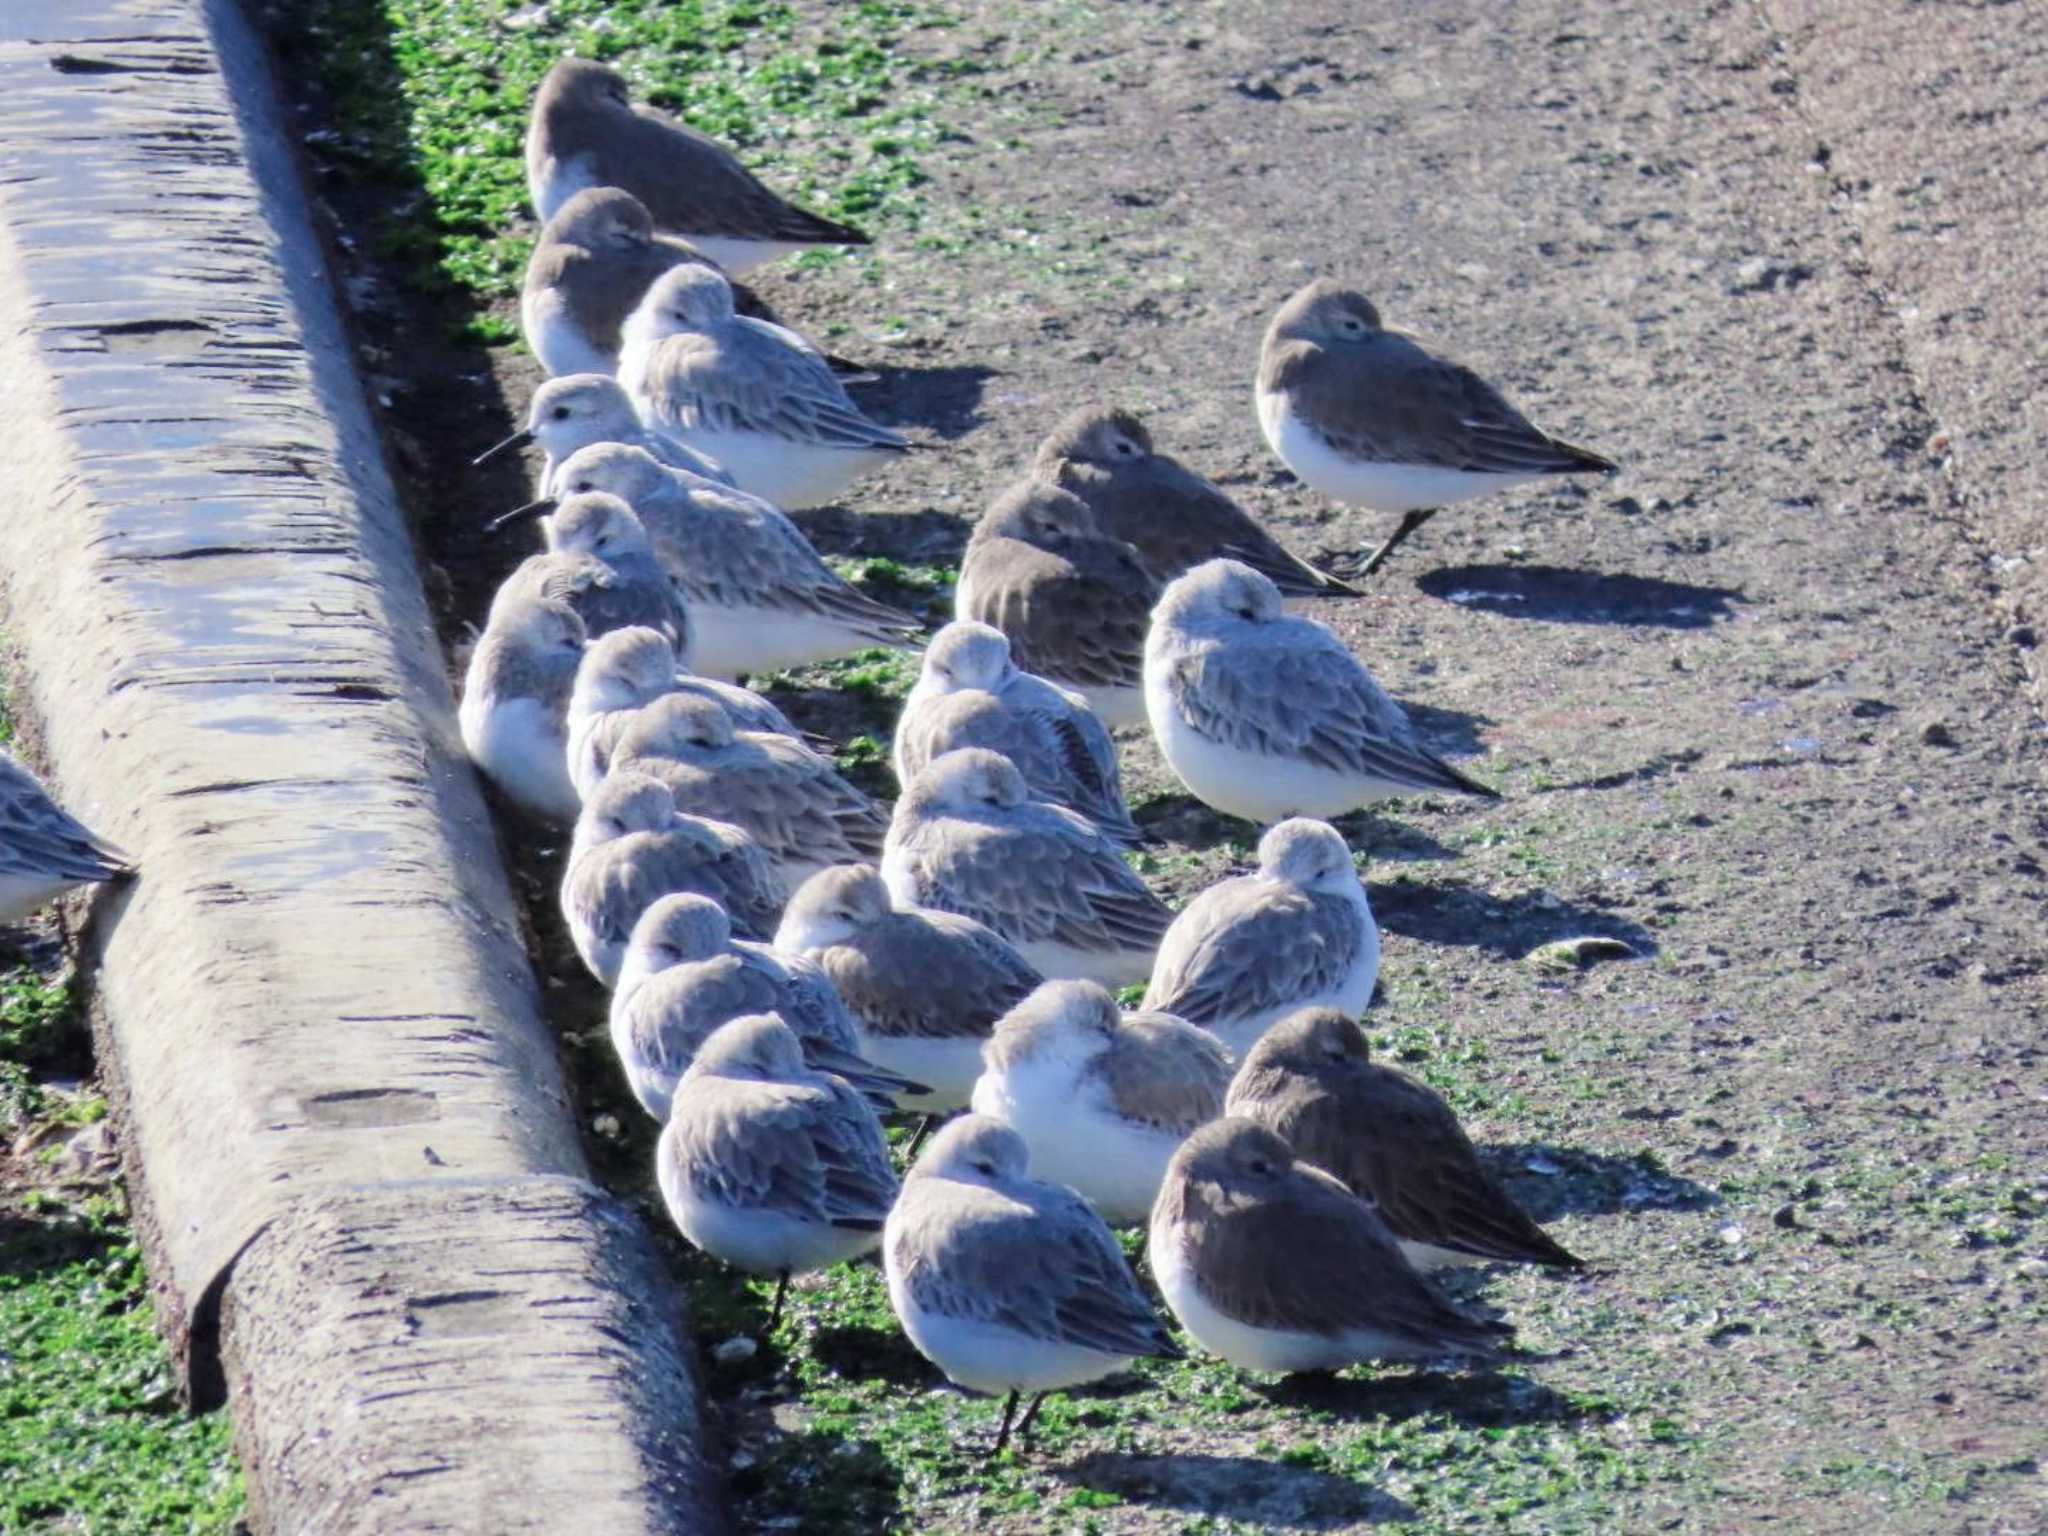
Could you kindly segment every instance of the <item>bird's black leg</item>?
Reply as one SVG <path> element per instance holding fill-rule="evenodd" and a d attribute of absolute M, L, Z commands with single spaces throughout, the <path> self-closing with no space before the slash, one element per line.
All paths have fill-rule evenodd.
<path fill-rule="evenodd" d="M 1016 1428 L 1016 1433 L 1020 1442 L 1027 1442 L 1030 1428 L 1048 1392 L 1042 1391 L 1034 1395 L 1027 1406 L 1026 1411 Z"/>
<path fill-rule="evenodd" d="M 1001 1423 L 998 1435 L 986 1458 L 991 1459 L 1001 1454 L 1006 1447 L 1011 1431 L 1012 1421 L 1021 1393 L 1014 1389 L 1006 1399 Z"/>
<path fill-rule="evenodd" d="M 906 1162 L 913 1160 L 922 1144 L 941 1119 L 940 1115 L 935 1112 L 924 1116 L 905 1152 Z"/>
<path fill-rule="evenodd" d="M 1437 507 L 1407 511 L 1396 530 L 1356 572 L 1354 579 L 1372 575 L 1407 537 L 1436 515 Z"/>
<path fill-rule="evenodd" d="M 771 1310 L 771 1314 L 767 1327 L 770 1333 L 777 1327 L 791 1277 L 790 1271 L 785 1269 L 779 1273 L 778 1284 Z"/>

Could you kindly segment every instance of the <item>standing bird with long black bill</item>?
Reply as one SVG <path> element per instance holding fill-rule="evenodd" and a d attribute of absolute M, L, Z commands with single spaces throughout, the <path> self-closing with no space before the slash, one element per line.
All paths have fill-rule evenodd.
<path fill-rule="evenodd" d="M 1101 1379 L 1145 1356 L 1177 1360 L 1182 1354 L 1139 1287 L 1117 1242 L 1100 1216 L 1072 1189 L 1031 1178 L 1025 1141 L 1002 1122 L 969 1113 L 940 1130 L 908 1173 L 883 1235 L 883 1261 L 891 1305 L 914 1346 L 960 1386 L 1006 1397 L 1001 1424 L 989 1456 L 999 1455 L 1009 1442 L 1019 1401 L 1028 1392 L 1032 1400 L 1014 1430 L 1023 1439 L 1047 1393 Z"/>
<path fill-rule="evenodd" d="M 1147 427 L 1133 412 L 1086 406 L 1061 421 L 1039 447 L 1033 466 L 1034 478 L 1072 492 L 1088 504 L 1107 535 L 1133 545 L 1152 579 L 1162 585 L 1213 557 L 1237 559 L 1266 575 L 1289 598 L 1358 596 L 1357 589 L 1312 566 L 1279 543 L 1255 519 L 1215 484 L 1155 447 Z"/>
<path fill-rule="evenodd" d="M 1536 428 L 1491 385 L 1468 368 L 1433 355 L 1413 336 L 1383 324 L 1379 312 L 1362 294 L 1320 278 L 1301 288 L 1282 305 L 1265 332 L 1256 382 L 1257 411 L 1267 443 L 1295 474 L 1318 492 L 1347 505 L 1403 514 L 1397 529 L 1354 574 L 1367 577 L 1443 506 L 1547 476 L 1615 472 L 1618 465 L 1599 454 L 1563 441 Z"/>
<path fill-rule="evenodd" d="M 12 924 L 74 887 L 118 880 L 135 872 L 127 854 L 94 833 L 58 805 L 38 779 L 8 753 L 0 749 L 0 924 Z"/>
<path fill-rule="evenodd" d="M 1482 1166 L 1475 1149 L 1449 1106 L 1429 1087 L 1373 1059 L 1363 1029 L 1341 1011 L 1320 1007 L 1297 1012 L 1275 1024 L 1247 1054 L 1230 1086 L 1225 1113 L 1257 1121 L 1286 1141 L 1297 1158 L 1331 1173 L 1360 1197 L 1373 1201 L 1410 1262 L 1422 1269 L 1493 1262 L 1527 1263 L 1570 1270 L 1583 1263 L 1526 1215 Z"/>
<path fill-rule="evenodd" d="M 543 451 L 543 463 L 534 485 L 538 499 L 559 496 L 560 467 L 580 449 L 603 443 L 640 448 L 666 467 L 730 487 L 730 477 L 715 463 L 667 436 L 644 429 L 617 380 L 605 374 L 579 373 L 548 379 L 537 388 L 529 404 L 525 426 L 471 459 L 472 468 L 481 466 L 504 454 L 533 444 Z"/>
<path fill-rule="evenodd" d="M 592 187 L 616 187 L 631 193 L 648 211 L 656 228 L 680 237 L 734 277 L 785 255 L 820 245 L 865 245 L 870 241 L 860 230 L 798 208 L 767 188 L 726 146 L 648 105 L 634 105 L 622 75 L 587 59 L 563 58 L 550 71 L 537 93 L 525 146 L 530 196 L 541 221 L 551 220 L 574 194 Z"/>

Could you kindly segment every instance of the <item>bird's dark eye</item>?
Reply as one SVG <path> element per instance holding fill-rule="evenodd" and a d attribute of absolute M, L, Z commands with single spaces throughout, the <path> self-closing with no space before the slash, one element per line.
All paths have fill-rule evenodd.
<path fill-rule="evenodd" d="M 1258 616 L 1256 609 L 1248 605 L 1238 607 L 1235 611 L 1237 616 L 1248 621 L 1256 620 Z"/>
<path fill-rule="evenodd" d="M 1272 1173 L 1272 1165 L 1268 1160 L 1262 1157 L 1255 1157 L 1248 1162 L 1247 1166 L 1249 1171 L 1256 1176 L 1265 1177 Z"/>
<path fill-rule="evenodd" d="M 997 1171 L 992 1161 L 986 1160 L 977 1160 L 973 1165 L 977 1170 L 987 1176 L 994 1177 Z"/>
<path fill-rule="evenodd" d="M 569 408 L 559 405 L 550 412 L 552 419 L 560 421 L 568 419 L 570 415 Z"/>

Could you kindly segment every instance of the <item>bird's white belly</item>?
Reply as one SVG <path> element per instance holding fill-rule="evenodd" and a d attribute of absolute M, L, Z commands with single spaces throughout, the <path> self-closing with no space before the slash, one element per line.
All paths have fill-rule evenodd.
<path fill-rule="evenodd" d="M 991 923 L 1045 979 L 1089 979 L 1113 990 L 1148 980 L 1157 949 L 1083 949 L 1055 942 L 1027 940 L 998 921 Z"/>
<path fill-rule="evenodd" d="M 719 266 L 729 278 L 738 278 L 758 267 L 789 255 L 814 248 L 807 243 L 749 239 L 726 235 L 714 235 L 679 230 L 670 232 L 684 240 Z"/>
<path fill-rule="evenodd" d="M 1095 1380 L 1130 1366 L 1131 1357 L 1111 1355 L 1078 1345 L 1038 1339 L 997 1324 L 947 1315 L 918 1307 L 892 1273 L 889 1285 L 892 1304 L 914 1346 L 955 1382 L 970 1389 L 993 1394 L 1058 1390 Z"/>
<path fill-rule="evenodd" d="M 0 925 L 13 924 L 49 902 L 68 889 L 87 882 L 30 873 L 0 873 Z"/>
<path fill-rule="evenodd" d="M 852 1258 L 878 1245 L 879 1232 L 850 1230 L 773 1211 L 737 1207 L 697 1197 L 681 1180 L 664 1178 L 664 1192 L 670 1213 L 685 1237 L 698 1248 L 735 1267 L 754 1273 L 806 1272 Z"/>
<path fill-rule="evenodd" d="M 1339 773 L 1300 759 L 1269 756 L 1216 741 L 1190 727 L 1176 706 L 1162 674 L 1156 681 L 1148 676 L 1146 702 L 1154 734 L 1165 760 L 1195 796 L 1216 809 L 1266 826 L 1295 815 L 1328 820 L 1383 798 L 1413 791 L 1368 775 Z"/>
<path fill-rule="evenodd" d="M 727 682 L 746 674 L 781 671 L 874 648 L 881 642 L 825 615 L 764 607 L 743 608 L 712 605 L 690 595 L 684 585 L 694 630 L 693 671 Z"/>
<path fill-rule="evenodd" d="M 463 742 L 479 768 L 525 811 L 550 820 L 572 823 L 579 812 L 580 798 L 569 774 L 567 743 L 562 723 L 536 699 L 524 698 L 501 701 L 465 695 L 459 714 Z"/>
<path fill-rule="evenodd" d="M 877 1033 L 858 1023 L 856 1029 L 860 1054 L 877 1066 L 927 1086 L 932 1091 L 926 1095 L 906 1094 L 897 1096 L 898 1108 L 909 1112 L 944 1113 L 966 1105 L 981 1067 L 981 1038 L 970 1036 L 944 1038 L 897 1036 Z"/>
<path fill-rule="evenodd" d="M 547 290 L 522 296 L 522 329 L 529 347 L 551 376 L 590 373 L 611 375 L 617 367 L 617 354 L 596 346 L 587 330 L 575 323 L 559 294 Z"/>
<path fill-rule="evenodd" d="M 677 425 L 643 415 L 643 422 L 653 430 L 666 432 L 717 462 L 731 477 L 735 485 L 788 511 L 830 504 L 855 480 L 897 455 L 892 450 L 835 448 L 752 431 L 678 430 Z"/>
<path fill-rule="evenodd" d="M 1004 1073 L 985 1072 L 974 1085 L 972 1112 L 1007 1122 L 1023 1137 L 1029 1150 L 1029 1172 L 1034 1179 L 1067 1185 L 1083 1195 L 1111 1225 L 1135 1225 L 1147 1219 L 1179 1137 L 1122 1120 L 1102 1104 L 1082 1095 L 1070 1072 L 1050 1070 L 1027 1061 Z"/>
<path fill-rule="evenodd" d="M 1377 462 L 1354 458 L 1341 452 L 1294 414 L 1284 396 L 1260 392 L 1258 399 L 1260 421 L 1270 447 L 1310 488 L 1345 504 L 1387 513 L 1438 507 L 1537 479 L 1537 473 L 1474 472 L 1439 466 Z"/>
<path fill-rule="evenodd" d="M 1171 1232 L 1155 1228 L 1147 1249 L 1148 1264 L 1168 1306 L 1192 1338 L 1204 1348 L 1243 1369 L 1285 1373 L 1330 1369 L 1355 1362 L 1364 1356 L 1350 1348 L 1349 1336 L 1329 1336 L 1304 1331 L 1258 1327 L 1231 1317 L 1206 1299 Z"/>
<path fill-rule="evenodd" d="M 1085 686 L 1067 679 L 1061 684 L 1082 694 L 1104 724 L 1112 730 L 1146 723 L 1145 691 L 1138 687 L 1103 687 Z"/>

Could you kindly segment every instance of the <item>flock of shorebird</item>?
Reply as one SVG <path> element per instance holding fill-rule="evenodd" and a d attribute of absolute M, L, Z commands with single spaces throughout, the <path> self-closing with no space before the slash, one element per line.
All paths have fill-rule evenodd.
<path fill-rule="evenodd" d="M 1061 422 L 971 533 L 956 589 L 956 620 L 937 633 L 843 581 L 781 509 L 822 505 L 916 446 L 854 403 L 863 374 L 778 322 L 731 280 L 788 252 L 865 237 L 783 201 L 717 143 L 633 100 L 614 70 L 564 58 L 541 85 L 526 146 L 532 200 L 544 224 L 521 299 L 526 339 L 548 373 L 510 447 L 539 448 L 538 498 L 497 525 L 537 519 L 546 543 L 502 583 L 470 660 L 459 715 L 468 751 L 505 797 L 529 816 L 574 829 L 559 895 L 577 954 L 611 991 L 611 1039 L 636 1099 L 661 1123 L 656 1175 L 668 1209 L 690 1243 L 743 1270 L 777 1277 L 772 1329 L 791 1276 L 880 1250 L 891 1302 L 911 1342 L 957 1384 L 1006 1397 L 997 1448 L 1025 1429 L 1044 1394 L 1180 1351 L 1110 1229 L 1146 1223 L 1150 1278 L 1191 1340 L 1248 1370 L 1324 1372 L 1362 1359 L 1492 1358 L 1508 1330 L 1453 1307 L 1426 1272 L 1450 1263 L 1578 1264 L 1496 1185 L 1441 1098 L 1372 1058 L 1359 1025 L 1379 973 L 1379 938 L 1351 849 L 1327 820 L 1402 791 L 1494 793 L 1427 749 L 1399 707 L 1333 632 L 1285 605 L 1358 591 L 1288 552 L 1224 492 L 1162 451 L 1128 412 L 1086 409 Z M 1264 336 L 1255 394 L 1266 441 L 1303 482 L 1343 503 L 1403 515 L 1392 536 L 1351 574 L 1367 576 L 1440 505 L 1541 476 L 1612 470 L 1609 461 L 1541 433 L 1480 378 L 1388 327 L 1361 295 L 1319 279 L 1283 303 Z M 894 810 L 872 801 L 744 678 L 885 646 L 923 645 L 922 670 L 893 733 Z M 1123 801 L 1113 727 L 1148 726 L 1169 767 L 1202 802 L 1265 827 L 1255 868 L 1169 910 L 1125 860 L 1144 837 Z M 0 759 L 0 919 L 126 865 Z M 879 1113 L 927 1115 L 899 1177 Z M 1126 1013 L 1110 989 L 1143 983 L 1143 1001 Z"/>

